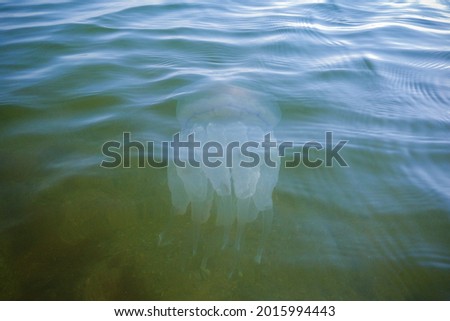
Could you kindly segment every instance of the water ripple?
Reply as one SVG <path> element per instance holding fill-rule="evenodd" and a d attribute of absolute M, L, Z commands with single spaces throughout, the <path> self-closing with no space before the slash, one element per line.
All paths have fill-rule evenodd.
<path fill-rule="evenodd" d="M 121 140 L 123 132 L 131 132 L 135 140 L 167 141 L 179 129 L 174 110 L 180 97 L 195 95 L 213 81 L 234 84 L 273 95 L 282 110 L 282 119 L 275 131 L 278 140 L 295 142 L 286 159 L 301 150 L 304 143 L 315 140 L 325 146 L 325 131 L 332 131 L 335 142 L 346 139 L 342 154 L 350 167 L 341 168 L 334 162 L 332 167 L 281 169 L 279 183 L 273 196 L 276 215 L 266 264 L 258 270 L 273 276 L 265 281 L 244 274 L 244 284 L 259 284 L 243 291 L 240 280 L 224 297 L 241 299 L 251 292 L 250 298 L 299 299 L 312 299 L 303 293 L 317 293 L 313 298 L 324 299 L 323 290 L 333 290 L 337 299 L 446 299 L 449 291 L 435 291 L 450 268 L 448 249 L 450 194 L 449 166 L 450 98 L 450 8 L 448 1 L 243 1 L 110 1 L 85 2 L 61 1 L 1 1 L 0 6 L 0 162 L 0 226 L 1 240 L 10 238 L 11 244 L 26 243 L 14 229 L 29 225 L 33 236 L 35 221 L 46 235 L 61 235 L 60 220 L 72 236 L 63 241 L 97 248 L 80 223 L 107 211 L 114 213 L 106 219 L 111 229 L 122 231 L 123 239 L 102 235 L 122 252 L 136 247 L 140 253 L 132 256 L 140 271 L 154 271 L 180 283 L 167 282 L 159 292 L 164 293 L 183 284 L 187 294 L 203 285 L 188 286 L 174 267 L 183 265 L 177 256 L 153 247 L 150 238 L 160 232 L 161 224 L 153 222 L 170 204 L 164 169 L 102 171 L 101 147 L 107 140 Z M 23 260 L 13 266 L 22 277 L 29 275 L 27 258 L 35 257 L 28 245 L 38 253 L 49 252 L 57 242 L 34 238 L 21 252 L 11 251 L 8 260 Z M 33 278 L 20 280 L 21 289 L 35 288 L 35 295 L 43 291 Z M 143 242 L 156 253 L 150 258 L 130 241 Z M 97 202 L 97 192 L 106 203 L 111 199 L 123 213 Z M 312 285 L 291 283 L 310 272 Z M 46 275 L 50 266 L 60 267 L 53 259 L 35 274 Z M 211 272 L 211 289 L 225 289 Z M 103 215 L 91 228 L 96 233 L 105 220 Z M 309 156 L 327 157 L 323 148 Z M 172 261 L 172 268 L 162 269 L 168 256 Z M 83 287 L 63 280 L 71 290 Z M 80 275 L 64 269 L 64 275 Z M 86 261 L 77 270 L 86 271 Z M 205 290 L 211 299 L 218 296 Z"/>

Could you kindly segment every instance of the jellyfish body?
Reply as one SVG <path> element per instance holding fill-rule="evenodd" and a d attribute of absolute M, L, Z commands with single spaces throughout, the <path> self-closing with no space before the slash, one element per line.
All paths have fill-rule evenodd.
<path fill-rule="evenodd" d="M 278 179 L 279 167 L 278 150 L 274 148 L 269 149 L 270 163 L 266 163 L 267 151 L 261 144 L 269 133 L 271 141 L 275 142 L 273 130 L 280 117 L 278 106 L 273 101 L 271 96 L 239 87 L 227 85 L 210 87 L 193 95 L 179 100 L 177 108 L 177 118 L 181 127 L 180 138 L 187 142 L 189 134 L 194 134 L 195 141 L 201 143 L 201 148 L 195 149 L 195 160 L 199 161 L 199 166 L 192 166 L 188 161 L 189 156 L 186 150 L 180 150 L 179 158 L 186 163 L 185 167 L 175 166 L 173 161 L 169 161 L 168 174 L 168 181 L 174 213 L 185 214 L 190 203 L 191 214 L 194 225 L 194 242 L 193 251 L 196 252 L 200 231 L 200 226 L 209 219 L 214 207 L 216 215 L 216 224 L 224 228 L 223 247 L 228 244 L 232 225 L 237 222 L 237 235 L 234 248 L 239 252 L 243 233 L 246 225 L 256 219 L 260 212 L 263 217 L 263 231 L 256 259 L 260 262 L 264 243 L 271 224 L 273 213 L 272 193 Z M 204 163 L 203 146 L 208 142 L 213 145 L 222 147 L 223 158 L 218 158 L 221 163 Z M 241 147 L 246 143 L 252 147 L 246 149 L 254 154 L 250 163 L 248 155 L 243 155 Z M 230 149 L 230 145 L 238 146 Z M 217 151 L 217 147 L 210 150 Z"/>

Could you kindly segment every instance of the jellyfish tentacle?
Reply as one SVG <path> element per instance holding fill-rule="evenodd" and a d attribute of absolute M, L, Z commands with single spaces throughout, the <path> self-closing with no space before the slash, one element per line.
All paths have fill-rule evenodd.
<path fill-rule="evenodd" d="M 169 217 L 162 231 L 158 235 L 158 246 L 163 246 L 171 243 L 167 238 L 169 233 L 173 227 L 174 222 L 177 215 L 181 215 L 185 214 L 190 201 L 189 195 L 186 192 L 183 181 L 177 173 L 175 165 L 173 162 L 169 162 L 167 170 L 168 176 L 168 184 L 171 195 L 172 204 Z"/>
<path fill-rule="evenodd" d="M 260 264 L 262 260 L 263 253 L 265 248 L 265 244 L 268 238 L 271 229 L 273 218 L 273 209 L 271 208 L 261 212 L 263 223 L 263 229 L 260 238 L 260 240 L 256 256 L 255 257 L 255 263 Z"/>
<path fill-rule="evenodd" d="M 207 182 L 207 194 L 205 199 L 200 200 L 194 200 L 191 202 L 192 220 L 194 224 L 194 232 L 193 253 L 194 256 L 197 252 L 201 233 L 201 225 L 207 221 L 210 215 L 211 207 L 212 207 L 213 195 L 212 189 Z"/>
<path fill-rule="evenodd" d="M 223 227 L 223 234 L 222 249 L 226 248 L 229 242 L 231 231 L 232 226 L 236 216 L 236 208 L 233 199 L 232 195 L 227 195 L 223 196 L 217 196 L 217 217 L 216 224 Z"/>

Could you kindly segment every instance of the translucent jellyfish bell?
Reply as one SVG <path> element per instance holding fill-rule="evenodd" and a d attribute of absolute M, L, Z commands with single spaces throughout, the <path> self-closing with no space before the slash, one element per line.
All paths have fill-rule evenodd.
<path fill-rule="evenodd" d="M 177 107 L 177 118 L 180 124 L 180 141 L 187 141 L 190 134 L 194 134 L 195 141 L 200 142 L 201 147 L 195 149 L 194 157 L 200 166 L 193 166 L 188 163 L 189 153 L 184 149 L 180 149 L 179 159 L 186 163 L 185 167 L 176 166 L 173 160 L 169 161 L 168 181 L 174 213 L 185 214 L 190 203 L 195 238 L 192 251 L 196 252 L 200 233 L 200 226 L 210 218 L 214 210 L 216 214 L 216 224 L 224 228 L 223 248 L 228 244 L 233 223 L 237 222 L 237 235 L 234 248 L 239 252 L 242 238 L 246 224 L 253 222 L 261 213 L 264 224 L 260 245 L 255 259 L 260 262 L 264 243 L 271 224 L 273 213 L 272 193 L 278 179 L 279 169 L 279 157 L 277 148 L 269 148 L 271 164 L 265 162 L 267 150 L 262 145 L 266 135 L 270 133 L 270 141 L 276 142 L 273 129 L 280 119 L 279 108 L 270 95 L 239 87 L 219 84 L 185 96 L 179 100 Z M 221 160 L 220 165 L 203 162 L 203 146 L 208 143 L 222 146 L 223 157 L 214 159 Z M 244 155 L 242 147 L 249 144 L 247 151 L 253 152 L 253 159 L 248 154 Z M 230 149 L 229 144 L 237 145 L 238 147 Z M 255 154 L 260 159 L 256 163 Z M 217 151 L 217 147 L 210 150 Z"/>

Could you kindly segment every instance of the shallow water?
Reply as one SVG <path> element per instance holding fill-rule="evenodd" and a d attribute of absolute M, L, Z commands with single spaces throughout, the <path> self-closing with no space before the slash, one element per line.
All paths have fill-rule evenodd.
<path fill-rule="evenodd" d="M 399 300 L 450 299 L 450 135 L 450 4 L 446 1 L 264 1 L 224 1 L 214 4 L 203 1 L 97 1 L 89 4 L 61 1 L 0 1 L 0 277 L 1 299 L 144 299 L 149 300 L 198 299 L 280 299 L 333 300 L 352 299 Z M 248 227 L 242 252 L 242 274 L 228 279 L 233 254 L 227 249 L 209 258 L 208 274 L 199 269 L 202 254 L 192 257 L 191 223 L 188 215 L 177 218 L 166 246 L 158 246 L 158 234 L 165 228 L 171 205 L 166 169 L 138 168 L 136 158 L 131 169 L 101 169 L 103 142 L 120 139 L 123 132 L 130 132 L 135 140 L 161 142 L 180 129 L 175 115 L 179 95 L 196 94 L 211 82 L 224 82 L 273 95 L 283 115 L 275 131 L 278 141 L 294 141 L 297 147 L 311 140 L 324 142 L 325 132 L 331 131 L 335 140 L 348 140 L 341 153 L 350 167 L 282 168 L 273 196 L 275 215 L 262 263 L 258 265 L 252 261 L 262 224 L 259 220 Z M 211 244 L 218 229 L 211 224 L 204 226 L 203 251 Z M 323 157 L 323 150 L 313 156 Z"/>

